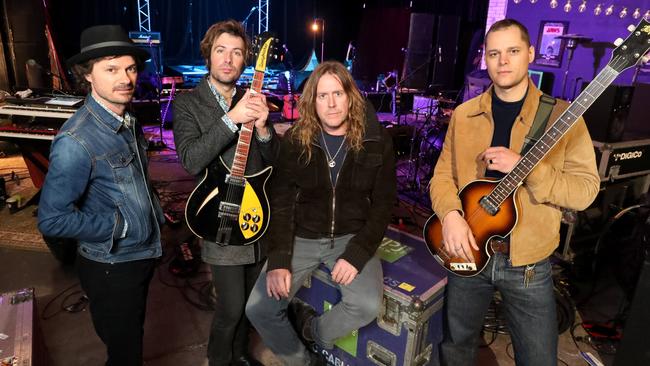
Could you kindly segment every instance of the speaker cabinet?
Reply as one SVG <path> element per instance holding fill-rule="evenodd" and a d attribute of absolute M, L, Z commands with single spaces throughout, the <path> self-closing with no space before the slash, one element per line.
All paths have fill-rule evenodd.
<path fill-rule="evenodd" d="M 408 46 L 402 73 L 401 84 L 406 87 L 418 89 L 425 89 L 432 83 L 447 89 L 452 86 L 457 60 L 457 51 L 460 27 L 460 18 L 456 16 L 412 13 L 411 17 Z"/>
<path fill-rule="evenodd" d="M 648 348 L 648 338 L 647 331 L 650 326 L 650 258 L 648 254 L 649 246 L 646 250 L 646 257 L 642 267 L 641 271 L 624 330 L 622 339 L 613 364 L 615 366 L 627 366 L 650 365 L 650 348 Z"/>
<path fill-rule="evenodd" d="M 610 85 L 584 114 L 584 118 L 591 136 L 592 140 L 603 142 L 617 142 L 622 141 L 625 129 L 625 125 L 628 117 L 634 91 L 634 87 L 630 86 Z M 582 90 L 589 84 L 584 83 Z"/>
<path fill-rule="evenodd" d="M 430 68 L 430 64 L 432 56 L 433 38 L 433 33 L 435 17 L 433 14 L 429 14 L 411 13 L 408 43 L 402 74 L 402 78 L 401 85 L 411 88 L 420 89 L 425 89 L 428 85 Z"/>
<path fill-rule="evenodd" d="M 650 138 L 650 118 L 648 115 L 648 104 L 650 101 L 650 84 L 644 83 L 639 83 L 634 85 L 634 96 L 633 94 L 628 119 L 626 125 L 624 139 L 631 139 L 643 139 Z"/>

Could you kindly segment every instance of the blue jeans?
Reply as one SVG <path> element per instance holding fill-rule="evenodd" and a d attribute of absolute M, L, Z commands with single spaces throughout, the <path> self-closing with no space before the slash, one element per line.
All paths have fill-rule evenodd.
<path fill-rule="evenodd" d="M 444 337 L 440 347 L 441 365 L 456 366 L 474 366 L 476 361 L 476 353 L 480 331 L 483 325 L 486 312 L 493 297 L 494 290 L 498 289 L 502 296 L 502 304 L 512 341 L 516 364 L 520 366 L 557 366 L 557 348 L 558 330 L 556 308 L 550 261 L 546 259 L 536 263 L 534 268 L 535 274 L 526 287 L 524 285 L 524 272 L 527 266 L 513 267 L 507 256 L 496 253 L 481 273 L 473 277 L 466 278 L 450 275 L 446 291 L 445 320 L 443 329 Z"/>
<path fill-rule="evenodd" d="M 279 301 L 267 295 L 266 276 L 266 264 L 263 268 L 246 306 L 246 314 L 266 345 L 288 366 L 304 366 L 309 364 L 309 353 L 300 340 L 287 318 L 286 310 L 290 301 L 309 275 L 323 262 L 331 271 L 338 258 L 344 251 L 348 242 L 353 235 L 346 235 L 334 239 L 334 243 L 329 239 L 313 239 L 295 238 L 291 272 L 292 272 L 290 296 Z M 325 349 L 331 349 L 336 339 L 346 335 L 351 331 L 366 325 L 375 319 L 379 313 L 383 294 L 383 278 L 380 260 L 375 256 L 368 261 L 353 281 L 347 286 L 338 286 L 342 296 L 340 301 L 332 309 L 321 315 L 312 323 L 312 330 L 316 343 Z"/>

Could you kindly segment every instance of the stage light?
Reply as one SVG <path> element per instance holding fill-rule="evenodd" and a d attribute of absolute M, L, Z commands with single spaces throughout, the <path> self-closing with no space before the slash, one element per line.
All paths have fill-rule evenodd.
<path fill-rule="evenodd" d="M 530 0 L 531 3 L 534 4 L 539 0 Z"/>
<path fill-rule="evenodd" d="M 313 22 L 311 26 L 311 30 L 314 32 L 317 32 L 319 28 L 317 22 Z"/>
<path fill-rule="evenodd" d="M 606 8 L 605 15 L 608 16 L 612 14 L 614 9 L 613 10 L 614 5 L 610 5 L 607 9 Z"/>
<path fill-rule="evenodd" d="M 626 7 L 624 7 L 619 14 L 619 18 L 623 18 L 626 17 L 628 12 Z"/>
<path fill-rule="evenodd" d="M 634 19 L 638 19 L 641 15 L 640 10 L 639 8 L 636 8 L 632 15 L 632 16 Z"/>
<path fill-rule="evenodd" d="M 572 5 L 570 0 L 567 0 L 566 4 L 564 5 L 563 10 L 568 13 L 569 12 L 572 10 Z"/>
<path fill-rule="evenodd" d="M 583 0 L 581 4 L 578 8 L 578 11 L 581 13 L 585 12 L 587 8 L 586 1 L 587 0 Z"/>
<path fill-rule="evenodd" d="M 594 14 L 595 16 L 599 16 L 600 15 L 602 11 L 602 7 L 600 3 L 598 4 L 597 5 L 594 10 Z"/>
<path fill-rule="evenodd" d="M 512 1 L 516 4 L 518 4 L 522 1 L 520 0 L 514 0 Z"/>
<path fill-rule="evenodd" d="M 559 5 L 557 0 L 551 0 L 550 5 L 550 7 L 554 9 L 558 7 L 558 5 Z"/>

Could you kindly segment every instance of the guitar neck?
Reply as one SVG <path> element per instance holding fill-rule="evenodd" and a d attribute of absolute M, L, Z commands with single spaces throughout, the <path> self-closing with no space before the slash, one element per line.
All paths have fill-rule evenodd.
<path fill-rule="evenodd" d="M 613 81 L 620 74 L 616 70 L 610 67 L 611 61 L 596 77 L 575 100 L 546 131 L 542 136 L 519 161 L 515 166 L 511 172 L 506 175 L 487 197 L 493 205 L 497 207 L 501 205 L 505 199 L 511 195 L 518 186 L 522 184 L 524 179 L 529 175 L 532 170 L 550 151 L 594 102 Z"/>
<path fill-rule="evenodd" d="M 231 176 L 241 178 L 245 177 L 244 176 L 254 128 L 254 120 L 241 125 L 240 133 L 231 169 Z M 260 93 L 262 89 L 264 75 L 264 71 L 255 70 L 251 87 L 254 92 Z"/>

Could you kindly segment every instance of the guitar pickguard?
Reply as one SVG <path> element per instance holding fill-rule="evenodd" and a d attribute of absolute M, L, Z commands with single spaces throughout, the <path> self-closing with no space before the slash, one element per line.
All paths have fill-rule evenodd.
<path fill-rule="evenodd" d="M 265 223 L 266 218 L 263 211 L 261 202 L 255 191 L 250 184 L 246 183 L 240 209 L 239 220 L 239 229 L 246 240 L 257 234 L 260 229 Z"/>

